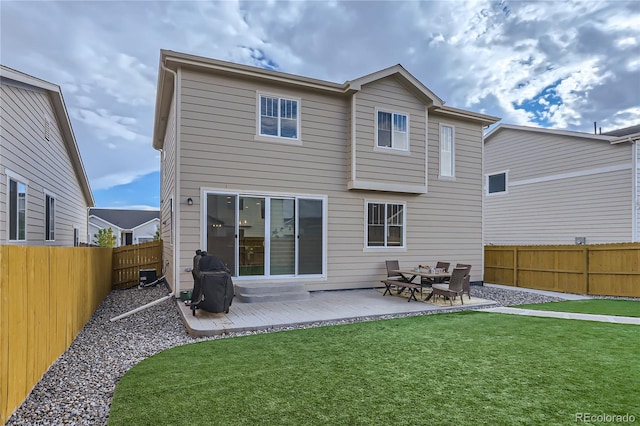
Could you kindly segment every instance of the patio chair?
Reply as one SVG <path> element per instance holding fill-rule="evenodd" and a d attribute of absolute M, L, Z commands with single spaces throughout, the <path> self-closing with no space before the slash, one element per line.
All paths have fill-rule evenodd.
<path fill-rule="evenodd" d="M 464 304 L 462 296 L 463 296 L 463 289 L 464 281 L 468 276 L 466 268 L 455 268 L 452 272 L 451 278 L 449 284 L 439 283 L 432 284 L 432 292 L 433 296 L 442 296 L 449 299 L 452 306 L 453 305 L 453 301 L 459 294 L 462 305 Z"/>
<path fill-rule="evenodd" d="M 467 275 L 463 283 L 463 292 L 467 294 L 469 299 L 471 299 L 470 290 L 470 273 L 472 265 L 466 264 L 462 264 L 458 263 L 457 265 L 456 263 L 456 268 L 466 268 L 467 272 Z"/>
<path fill-rule="evenodd" d="M 430 286 L 435 283 L 441 283 L 445 280 L 442 278 L 435 279 L 426 277 L 422 277 L 421 280 L 421 284 L 424 286 Z M 451 263 L 438 261 L 436 264 L 435 268 L 437 269 L 441 269 L 445 272 L 448 272 L 450 264 Z"/>
<path fill-rule="evenodd" d="M 401 288 L 407 287 L 400 284 L 404 283 L 408 283 L 408 281 L 405 277 L 398 273 L 392 271 L 400 269 L 398 260 L 386 260 L 387 278 L 386 280 L 381 280 L 382 283 L 385 284 L 386 288 L 383 296 L 387 294 L 387 293 L 391 294 L 392 287 Z"/>

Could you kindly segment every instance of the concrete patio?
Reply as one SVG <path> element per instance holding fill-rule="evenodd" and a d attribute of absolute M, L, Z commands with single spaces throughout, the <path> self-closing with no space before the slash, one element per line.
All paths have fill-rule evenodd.
<path fill-rule="evenodd" d="M 416 301 L 407 302 L 405 297 L 385 296 L 377 289 L 364 289 L 362 290 L 347 290 L 311 292 L 309 300 L 254 303 L 244 303 L 234 298 L 229 314 L 220 313 L 216 314 L 200 310 L 193 316 L 190 308 L 178 299 L 176 302 L 188 333 L 193 336 L 210 336 L 234 332 L 251 331 L 313 323 L 325 321 L 352 320 L 367 317 L 382 317 L 388 315 L 414 314 L 440 312 L 496 306 L 494 302 L 473 298 L 470 303 L 466 295 L 464 305 L 444 306 L 437 306 L 431 303 Z"/>

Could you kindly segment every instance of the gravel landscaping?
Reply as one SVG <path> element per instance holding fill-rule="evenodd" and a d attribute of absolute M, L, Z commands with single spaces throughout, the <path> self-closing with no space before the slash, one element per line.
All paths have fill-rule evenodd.
<path fill-rule="evenodd" d="M 107 423 L 111 401 L 116 385 L 125 372 L 143 359 L 169 348 L 198 341 L 225 338 L 267 332 L 263 331 L 245 332 L 205 338 L 192 338 L 187 335 L 174 301 L 168 300 L 115 322 L 109 322 L 111 318 L 167 295 L 169 291 L 163 286 L 142 289 L 115 290 L 110 293 L 78 335 L 72 345 L 49 369 L 24 402 L 8 420 L 6 425 L 56 425 L 60 424 L 103 425 Z M 503 306 L 531 303 L 544 303 L 563 299 L 515 290 L 472 286 L 472 296 L 492 300 Z M 330 321 L 311 325 L 318 326 L 349 322 L 345 321 Z M 386 315 L 378 318 L 402 317 L 410 314 Z M 365 317 L 358 320 L 372 320 L 377 318 Z M 283 329 L 270 328 L 269 332 Z M 285 329 L 303 328 L 299 326 Z"/>

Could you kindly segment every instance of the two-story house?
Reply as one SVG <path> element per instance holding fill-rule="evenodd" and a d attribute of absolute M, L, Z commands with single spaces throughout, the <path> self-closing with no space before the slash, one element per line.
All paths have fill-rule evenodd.
<path fill-rule="evenodd" d="M 640 241 L 638 212 L 639 204 L 638 152 L 637 143 L 640 139 L 640 125 L 607 133 L 599 134 L 504 124 L 500 124 L 485 136 L 484 169 L 486 175 L 485 190 L 484 231 L 486 244 L 569 244 L 631 242 Z"/>
<path fill-rule="evenodd" d="M 4 66 L 0 66 L 0 175 L 0 244 L 71 246 L 87 242 L 87 209 L 95 204 L 68 115 L 60 87 L 56 85 Z"/>
<path fill-rule="evenodd" d="M 289 282 L 303 283 L 307 290 L 350 289 L 375 287 L 386 273 L 384 260 L 397 258 L 406 267 L 443 260 L 473 264 L 472 281 L 482 281 L 482 151 L 483 129 L 499 118 L 449 107 L 399 64 L 342 84 L 164 50 L 160 54 L 153 147 L 161 152 L 161 224 L 167 280 L 176 292 L 194 286 L 189 270 L 196 248 L 219 256 L 229 265 L 236 283 L 275 284 Z"/>

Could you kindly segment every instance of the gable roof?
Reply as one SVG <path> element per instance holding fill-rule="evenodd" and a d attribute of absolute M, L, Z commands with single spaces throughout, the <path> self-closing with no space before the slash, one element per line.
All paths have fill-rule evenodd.
<path fill-rule="evenodd" d="M 88 206 L 94 206 L 95 204 L 90 186 L 71 125 L 60 87 L 52 83 L 37 78 L 5 66 L 0 64 L 0 77 L 42 89 L 48 92 L 58 123 L 60 127 L 67 152 L 75 172 L 86 202 Z"/>
<path fill-rule="evenodd" d="M 393 66 L 364 76 L 351 81 L 345 82 L 345 86 L 355 91 L 359 91 L 363 85 L 391 76 L 395 76 L 405 83 L 405 84 L 414 89 L 427 105 L 432 106 L 440 107 L 444 105 L 444 101 L 431 91 L 412 75 L 401 65 L 398 64 Z"/>
<path fill-rule="evenodd" d="M 583 132 L 571 131 L 529 126 L 514 125 L 501 123 L 485 135 L 484 142 L 486 143 L 497 134 L 504 130 L 513 130 L 527 132 L 534 132 L 562 136 L 577 137 L 581 138 L 611 142 L 616 138 L 612 136 L 599 135 Z"/>
<path fill-rule="evenodd" d="M 438 109 L 441 113 L 456 115 L 457 117 L 489 124 L 497 122 L 500 118 L 453 108 L 445 107 L 443 100 L 436 95 L 399 64 L 375 72 L 341 84 L 292 74 L 187 54 L 163 49 L 160 54 L 153 136 L 153 148 L 162 150 L 166 129 L 166 125 L 174 89 L 174 73 L 179 67 L 183 67 L 206 71 L 283 84 L 329 93 L 339 96 L 351 95 L 360 91 L 363 85 L 385 78 L 393 76 L 425 103 L 428 108 Z"/>
<path fill-rule="evenodd" d="M 619 137 L 627 136 L 635 134 L 640 133 L 640 124 L 638 125 L 631 126 L 624 128 L 615 130 L 603 133 L 603 135 L 607 135 Z"/>
<path fill-rule="evenodd" d="M 160 216 L 159 210 L 145 210 L 123 209 L 115 209 L 93 208 L 89 210 L 89 217 L 93 216 L 101 219 L 113 225 L 118 228 L 123 229 L 130 230 L 149 222 L 155 219 L 159 220 Z"/>

